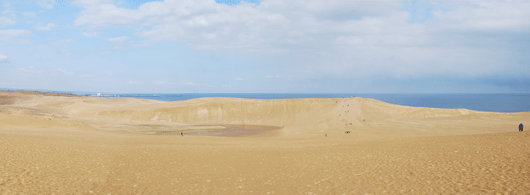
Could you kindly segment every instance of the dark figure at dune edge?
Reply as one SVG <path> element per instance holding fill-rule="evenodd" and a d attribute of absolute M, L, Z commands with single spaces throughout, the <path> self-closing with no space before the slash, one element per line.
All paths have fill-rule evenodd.
<path fill-rule="evenodd" d="M 522 133 L 524 126 L 521 122 L 519 125 L 519 131 L 521 131 Z"/>

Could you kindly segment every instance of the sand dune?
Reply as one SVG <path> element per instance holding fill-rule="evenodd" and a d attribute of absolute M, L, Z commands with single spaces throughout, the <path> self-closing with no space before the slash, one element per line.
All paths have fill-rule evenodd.
<path fill-rule="evenodd" d="M 463 109 L 443 109 L 410 107 L 389 104 L 374 99 L 358 98 L 257 100 L 232 98 L 204 98 L 175 102 L 166 102 L 126 98 L 114 99 L 25 92 L 0 92 L 0 194 L 69 194 L 73 193 L 116 194 L 250 194 L 351 194 L 370 193 L 374 194 L 461 193 L 504 193 L 523 194 L 530 191 L 530 165 L 524 162 L 530 160 L 530 133 L 516 131 L 519 123 L 530 124 L 530 113 L 503 113 L 481 112 Z M 217 137 L 210 133 L 246 128 L 256 130 L 244 137 Z M 178 135 L 179 130 L 189 133 L 184 138 Z"/>
<path fill-rule="evenodd" d="M 228 98 L 203 98 L 185 101 L 173 102 L 166 102 L 128 98 L 108 99 L 89 97 L 63 97 L 34 96 L 21 98 L 15 105 L 28 109 L 34 109 L 88 122 L 97 121 L 107 121 L 129 123 L 167 124 L 172 125 L 201 124 L 207 125 L 216 124 L 249 124 L 285 127 L 283 132 L 287 135 L 293 134 L 297 136 L 312 135 L 318 136 L 324 131 L 331 133 L 341 133 L 348 129 L 367 136 L 373 133 L 377 138 L 383 134 L 394 136 L 442 135 L 506 132 L 513 131 L 513 127 L 528 118 L 529 113 L 493 113 L 473 111 L 464 109 L 448 109 L 422 108 L 394 105 L 371 99 L 362 98 L 312 99 L 297 99 L 263 100 Z"/>

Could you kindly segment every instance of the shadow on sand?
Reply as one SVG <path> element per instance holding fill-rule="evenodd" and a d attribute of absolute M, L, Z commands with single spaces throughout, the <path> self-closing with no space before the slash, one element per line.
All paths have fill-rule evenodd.
<path fill-rule="evenodd" d="M 278 131 L 281 127 L 272 126 L 252 125 L 211 125 L 214 126 L 220 126 L 225 128 L 203 130 L 201 131 L 186 131 L 188 130 L 181 131 L 167 131 L 156 133 L 159 135 L 171 135 L 180 136 L 182 131 L 185 136 L 200 136 L 223 137 L 237 137 L 250 136 L 267 137 L 276 135 L 280 131 Z"/>

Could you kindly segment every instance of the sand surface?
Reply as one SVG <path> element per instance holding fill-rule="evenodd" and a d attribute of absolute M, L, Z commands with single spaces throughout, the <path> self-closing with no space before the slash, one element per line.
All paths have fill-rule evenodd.
<path fill-rule="evenodd" d="M 530 113 L 503 113 L 481 112 L 462 109 L 440 109 L 400 106 L 363 98 L 256 100 L 232 98 L 205 98 L 176 102 L 166 102 L 125 98 L 113 99 L 27 92 L 0 92 L 0 194 L 244 194 L 505 194 L 530 194 L 530 133 L 516 131 L 519 123 L 530 124 Z M 182 138 L 179 132 L 186 132 Z"/>

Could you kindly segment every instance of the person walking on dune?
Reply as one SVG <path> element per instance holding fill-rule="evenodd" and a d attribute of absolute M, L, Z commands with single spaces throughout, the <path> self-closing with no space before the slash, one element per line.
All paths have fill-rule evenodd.
<path fill-rule="evenodd" d="M 521 131 L 522 133 L 524 126 L 521 122 L 519 125 L 519 131 Z"/>

